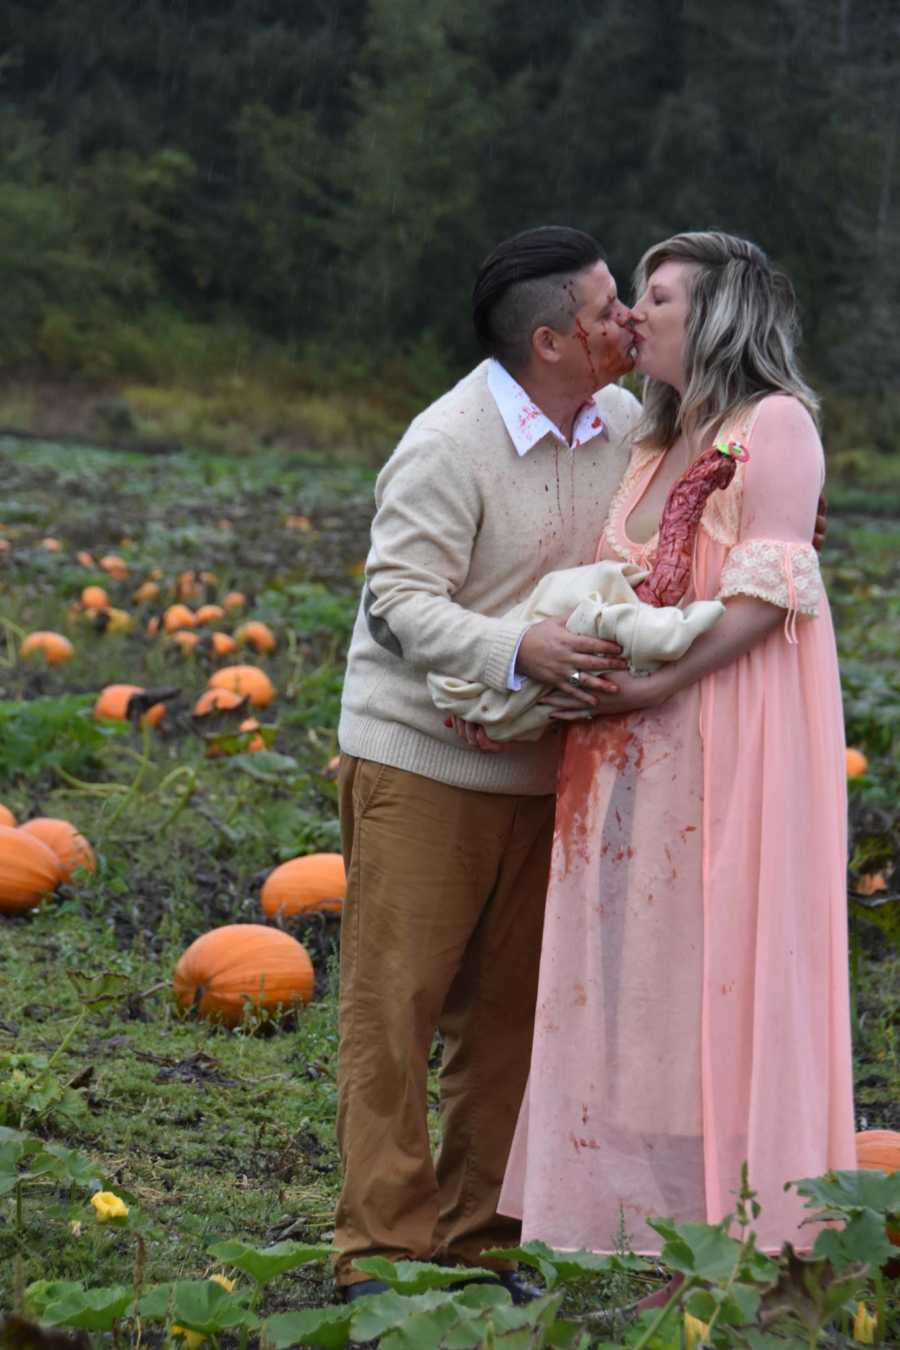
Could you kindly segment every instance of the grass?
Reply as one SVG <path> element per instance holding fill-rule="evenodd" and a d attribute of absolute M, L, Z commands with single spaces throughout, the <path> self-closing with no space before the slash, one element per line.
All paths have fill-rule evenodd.
<path fill-rule="evenodd" d="M 259 891 L 268 868 L 297 853 L 338 848 L 335 789 L 327 767 L 334 752 L 343 655 L 353 619 L 371 508 L 373 466 L 272 447 L 227 454 L 219 450 L 153 457 L 38 443 L 24 455 L 9 446 L 0 523 L 0 617 L 23 629 L 54 627 L 71 635 L 77 654 L 63 667 L 0 664 L 0 708 L 34 720 L 25 741 L 0 740 L 0 797 L 21 819 L 36 814 L 67 816 L 96 844 L 99 869 L 32 913 L 0 921 L 0 1052 L 52 1056 L 80 1007 L 66 971 L 113 972 L 124 977 L 124 997 L 91 1014 L 57 1065 L 82 1105 L 68 1116 L 51 1107 L 25 1124 L 86 1151 L 145 1216 L 150 1227 L 144 1282 L 202 1275 L 215 1268 L 206 1250 L 214 1240 L 239 1235 L 259 1245 L 285 1234 L 311 1241 L 329 1239 L 339 1180 L 334 1140 L 336 1023 L 335 989 L 336 921 L 319 916 L 292 922 L 316 965 L 317 999 L 303 1012 L 265 1035 L 210 1027 L 177 1011 L 167 991 L 173 965 L 191 939 L 215 924 L 259 921 Z M 835 513 L 826 561 L 844 660 L 855 673 L 849 723 L 872 768 L 852 789 L 860 829 L 879 819 L 889 881 L 897 863 L 896 768 L 892 762 L 890 697 L 896 698 L 898 523 Z M 155 567 L 170 585 L 183 569 L 214 574 L 202 584 L 207 600 L 235 587 L 248 595 L 247 617 L 266 619 L 280 636 L 274 656 L 253 659 L 270 673 L 280 697 L 260 718 L 274 725 L 276 759 L 247 755 L 210 761 L 191 724 L 190 709 L 213 667 L 205 657 L 184 658 L 174 647 L 143 632 L 152 608 L 131 605 L 133 588 Z M 10 1199 L 0 1197 L 0 1308 L 14 1303 L 16 1287 L 42 1277 L 84 1279 L 94 1285 L 130 1282 L 135 1256 L 133 1236 L 94 1223 L 85 1199 L 47 1183 L 27 1196 L 18 1272 Z M 900 963 L 879 928 L 854 920 L 858 954 L 858 1023 L 855 1041 L 859 1126 L 900 1128 L 897 1022 Z M 141 735 L 130 728 L 98 737 L 82 713 L 101 686 L 116 680 L 181 690 L 150 743 L 149 764 L 129 799 L 114 789 L 134 783 L 143 749 Z M 69 610 L 85 583 L 103 582 L 113 603 L 136 613 L 131 632 L 101 635 Z M 327 1269 L 312 1267 L 279 1280 L 266 1295 L 265 1311 L 330 1302 L 334 1296 Z M 75 561 L 79 549 L 123 554 L 132 571 L 119 583 Z M 39 725 L 62 697 L 74 698 L 69 732 L 40 742 Z M 583 1287 L 582 1306 L 614 1292 L 604 1281 Z M 173 821 L 188 770 L 197 786 Z M 13 1099 L 8 1077 L 0 1082 L 0 1110 Z M 48 534 L 62 540 L 60 553 L 41 546 Z M 65 749 L 69 782 L 53 767 Z"/>

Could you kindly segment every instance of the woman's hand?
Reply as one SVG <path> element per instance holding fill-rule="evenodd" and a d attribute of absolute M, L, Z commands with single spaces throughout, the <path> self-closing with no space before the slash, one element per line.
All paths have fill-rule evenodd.
<path fill-rule="evenodd" d="M 596 688 L 591 690 L 591 707 L 586 709 L 584 700 L 561 688 L 555 688 L 539 701 L 553 709 L 551 716 L 553 721 L 567 721 L 582 720 L 596 716 L 621 715 L 642 709 L 656 707 L 667 699 L 673 691 L 669 689 L 665 668 L 651 675 L 636 676 L 625 673 L 616 675 L 615 682 L 617 689 L 615 693 Z"/>

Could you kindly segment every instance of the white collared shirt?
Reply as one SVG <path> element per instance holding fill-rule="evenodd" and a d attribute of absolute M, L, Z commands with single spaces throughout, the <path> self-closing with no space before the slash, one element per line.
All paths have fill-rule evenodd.
<path fill-rule="evenodd" d="M 606 428 L 594 401 L 587 402 L 577 413 L 573 425 L 571 443 L 499 361 L 491 357 L 488 368 L 487 383 L 518 455 L 523 457 L 541 440 L 549 434 L 572 451 L 600 435 L 606 435 Z M 516 665 L 523 632 L 513 654 L 507 674 L 507 688 L 513 691 L 521 689 L 525 678 L 516 672 Z"/>
<path fill-rule="evenodd" d="M 490 358 L 488 365 L 488 386 L 519 456 L 523 456 L 548 434 L 573 450 L 600 435 L 606 435 L 606 429 L 596 404 L 592 401 L 587 402 L 576 415 L 573 426 L 571 443 L 530 397 L 526 391 L 496 359 Z"/>

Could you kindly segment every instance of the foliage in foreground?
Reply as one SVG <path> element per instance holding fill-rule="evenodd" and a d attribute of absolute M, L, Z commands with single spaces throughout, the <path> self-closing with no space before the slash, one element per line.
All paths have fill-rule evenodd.
<path fill-rule="evenodd" d="M 14 1196 L 16 1233 L 21 1238 L 23 1205 L 49 1181 L 67 1193 L 71 1226 L 87 1222 L 82 1193 L 87 1192 L 97 1222 L 128 1233 L 135 1244 L 131 1286 L 91 1287 L 78 1280 L 38 1279 L 18 1293 L 17 1315 L 50 1327 L 127 1337 L 137 1345 L 144 1325 L 162 1324 L 172 1338 L 192 1343 L 238 1333 L 243 1347 L 251 1333 L 276 1350 L 301 1345 L 337 1347 L 378 1338 L 384 1349 L 501 1346 L 514 1350 L 543 1346 L 583 1350 L 592 1345 L 626 1345 L 638 1350 L 680 1350 L 683 1326 L 700 1323 L 704 1344 L 727 1350 L 731 1347 L 815 1346 L 836 1326 L 847 1332 L 864 1294 L 874 1290 L 873 1340 L 880 1343 L 886 1315 L 882 1270 L 896 1252 L 885 1231 L 900 1215 L 900 1173 L 840 1172 L 792 1183 L 806 1200 L 811 1222 L 830 1220 L 834 1226 L 819 1229 L 811 1253 L 800 1254 L 787 1242 L 776 1259 L 756 1250 L 753 1223 L 760 1211 L 745 1178 L 735 1214 L 717 1225 L 649 1221 L 664 1240 L 661 1260 L 684 1280 L 664 1307 L 643 1313 L 614 1340 L 594 1341 L 589 1324 L 559 1315 L 565 1287 L 601 1273 L 630 1273 L 654 1269 L 651 1261 L 628 1254 L 558 1253 L 539 1242 L 484 1255 L 511 1257 L 535 1269 L 544 1280 L 545 1294 L 525 1307 L 513 1307 L 508 1292 L 485 1281 L 454 1290 L 459 1272 L 442 1266 L 374 1258 L 358 1262 L 362 1272 L 388 1285 L 388 1292 L 349 1303 L 261 1317 L 259 1307 L 265 1288 L 280 1276 L 333 1254 L 329 1246 L 284 1241 L 260 1248 L 236 1239 L 212 1242 L 207 1254 L 233 1273 L 199 1280 L 170 1280 L 148 1288 L 143 1281 L 147 1244 L 163 1237 L 123 1196 L 104 1188 L 107 1182 L 84 1154 L 7 1127 L 0 1127 L 0 1196 Z"/>

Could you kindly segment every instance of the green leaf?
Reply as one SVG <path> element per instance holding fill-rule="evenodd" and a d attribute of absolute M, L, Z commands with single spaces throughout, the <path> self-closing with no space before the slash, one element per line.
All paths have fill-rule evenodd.
<path fill-rule="evenodd" d="M 58 1288 L 53 1296 L 45 1300 L 41 1313 L 42 1320 L 51 1325 L 91 1331 L 110 1331 L 116 1321 L 130 1309 L 134 1298 L 133 1290 L 120 1286 L 95 1289 L 85 1289 L 79 1284 L 72 1282 L 65 1288 Z"/>
<path fill-rule="evenodd" d="M 285 1272 L 316 1261 L 323 1261 L 334 1255 L 334 1250 L 331 1246 L 303 1244 L 291 1241 L 284 1241 L 262 1249 L 253 1247 L 239 1240 L 233 1239 L 214 1243 L 208 1250 L 216 1258 L 245 1272 L 258 1284 L 264 1285 Z"/>
<path fill-rule="evenodd" d="M 299 762 L 293 757 L 269 750 L 243 753 L 232 756 L 227 762 L 231 765 L 259 781 L 271 783 L 280 783 L 295 779 L 301 772 Z"/>
<path fill-rule="evenodd" d="M 47 1142 L 35 1157 L 33 1168 L 34 1174 L 49 1175 L 63 1181 L 83 1186 L 92 1191 L 103 1188 L 105 1181 L 104 1175 L 86 1155 L 76 1150 L 55 1142 Z"/>
<path fill-rule="evenodd" d="M 286 1350 L 287 1347 L 300 1344 L 326 1348 L 326 1350 L 339 1350 L 346 1345 L 349 1339 L 353 1308 L 350 1303 L 332 1306 L 273 1315 L 264 1322 L 265 1337 L 275 1350 Z"/>
<path fill-rule="evenodd" d="M 675 1224 L 670 1218 L 648 1218 L 648 1224 L 666 1240 L 660 1259 L 664 1265 L 686 1274 L 695 1274 L 712 1281 L 729 1277 L 737 1264 L 742 1245 L 724 1231 L 731 1218 L 716 1226 L 696 1223 Z"/>
<path fill-rule="evenodd" d="M 815 1255 L 829 1258 L 837 1271 L 862 1262 L 874 1271 L 896 1256 L 896 1249 L 886 1236 L 886 1222 L 883 1214 L 866 1209 L 859 1213 L 855 1213 L 842 1229 L 831 1228 L 822 1230 L 817 1236 L 813 1251 Z"/>
<path fill-rule="evenodd" d="M 878 927 L 896 949 L 900 949 L 900 897 L 892 896 L 881 898 L 863 898 L 852 896 L 849 900 L 849 907 L 852 915 L 867 923 Z"/>
<path fill-rule="evenodd" d="M 358 1258 L 354 1263 L 355 1267 L 375 1279 L 380 1280 L 399 1293 L 413 1295 L 432 1289 L 450 1288 L 474 1277 L 491 1278 L 494 1273 L 487 1269 L 471 1267 L 457 1268 L 404 1260 L 395 1263 L 383 1257 Z"/>
<path fill-rule="evenodd" d="M 129 983 L 127 977 L 117 972 L 105 971 L 96 974 L 75 969 L 67 969 L 65 973 L 73 986 L 80 1001 L 91 1008 L 99 1008 L 117 1001 L 128 993 Z"/>
<path fill-rule="evenodd" d="M 788 1183 L 807 1199 L 806 1209 L 823 1209 L 832 1217 L 848 1216 L 866 1209 L 885 1215 L 900 1215 L 900 1171 L 889 1174 L 873 1170 L 831 1171 L 819 1177 L 802 1179 Z"/>
<path fill-rule="evenodd" d="M 652 1269 L 652 1263 L 633 1255 L 603 1255 L 582 1249 L 572 1252 L 557 1252 L 541 1241 L 533 1241 L 514 1248 L 494 1248 L 481 1253 L 485 1257 L 509 1260 L 528 1265 L 540 1272 L 549 1289 L 555 1287 L 557 1283 L 570 1283 L 602 1273 L 640 1272 Z"/>
<path fill-rule="evenodd" d="M 445 1291 L 431 1290 L 415 1296 L 405 1297 L 392 1289 L 385 1293 L 377 1294 L 359 1299 L 351 1305 L 353 1312 L 351 1326 L 353 1339 L 362 1341 L 377 1340 L 388 1331 L 403 1324 L 414 1313 L 441 1308 L 452 1300 L 453 1296 Z"/>
<path fill-rule="evenodd" d="M 173 1322 L 207 1335 L 214 1335 L 225 1329 L 238 1326 L 252 1327 L 258 1325 L 258 1320 L 246 1305 L 250 1293 L 249 1289 L 230 1292 L 213 1280 L 170 1281 L 151 1290 L 140 1300 L 139 1309 L 141 1316 L 151 1321 Z"/>

